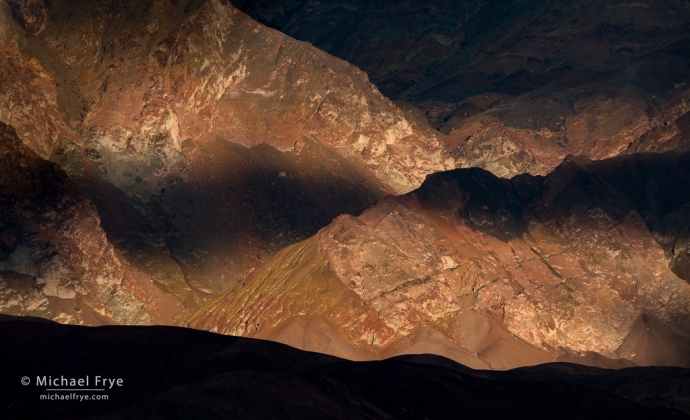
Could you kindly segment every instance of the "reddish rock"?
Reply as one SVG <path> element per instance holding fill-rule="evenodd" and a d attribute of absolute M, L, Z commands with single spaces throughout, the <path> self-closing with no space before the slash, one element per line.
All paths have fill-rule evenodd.
<path fill-rule="evenodd" d="M 297 315 L 328 324 L 334 333 L 377 358 L 420 346 L 418 329 L 428 327 L 454 341 L 456 348 L 474 355 L 473 361 L 497 369 L 540 363 L 569 354 L 602 354 L 586 363 L 603 363 L 608 358 L 627 358 L 635 363 L 689 366 L 690 362 L 685 351 L 690 339 L 690 284 L 673 273 L 662 245 L 655 239 L 656 229 L 644 221 L 645 207 L 635 205 L 624 189 L 605 179 L 625 172 L 632 162 L 652 168 L 670 168 L 681 190 L 690 186 L 681 168 L 687 168 L 688 156 L 664 155 L 593 162 L 572 158 L 547 177 L 520 176 L 508 182 L 476 168 L 430 175 L 420 189 L 401 197 L 388 197 L 358 218 L 343 215 L 312 238 L 277 255 L 243 282 L 243 286 L 231 289 L 192 313 L 183 322 L 188 326 L 237 335 L 285 339 L 277 332 Z M 656 318 L 661 339 L 637 338 L 636 319 L 644 312 Z M 633 356 L 645 346 L 663 347 L 667 350 L 644 350 L 648 355 L 661 353 L 665 356 Z M 649 198 L 661 201 L 666 193 L 662 187 Z M 456 353 L 455 359 L 468 364 L 467 357 Z M 324 350 L 345 355 L 334 346 Z M 315 349 L 305 342 L 304 348 Z"/>
<path fill-rule="evenodd" d="M 362 72 L 350 64 L 260 25 L 222 0 L 177 2 L 159 1 L 141 6 L 140 2 L 84 4 L 65 1 L 0 4 L 1 31 L 0 48 L 8 58 L 0 64 L 0 120 L 16 127 L 20 139 L 33 151 L 58 163 L 97 206 L 106 233 L 128 262 L 155 278 L 156 287 L 187 307 L 194 307 L 211 294 L 229 287 L 280 249 L 310 236 L 341 213 L 358 214 L 388 192 L 406 192 L 419 185 L 429 172 L 446 168 L 440 145 L 430 133 L 416 128 L 406 120 L 402 111 L 381 95 Z"/>
<path fill-rule="evenodd" d="M 73 323 L 180 323 L 225 333 L 275 339 L 306 348 L 363 359 L 437 348 L 464 364 L 499 369 L 544 362 L 559 357 L 621 367 L 620 356 L 642 364 L 686 364 L 690 271 L 686 156 L 634 156 L 591 164 L 590 160 L 635 153 L 686 149 L 688 138 L 688 91 L 681 79 L 685 76 L 686 12 L 682 8 L 655 33 L 643 23 L 657 23 L 672 1 L 641 14 L 642 5 L 591 4 L 568 12 L 583 20 L 581 31 L 554 14 L 558 5 L 521 2 L 506 8 L 520 18 L 540 10 L 545 20 L 532 25 L 520 19 L 506 32 L 500 23 L 487 30 L 503 41 L 503 52 L 480 41 L 473 50 L 461 48 L 469 37 L 431 32 L 391 53 L 398 60 L 405 48 L 416 45 L 402 71 L 391 78 L 382 47 L 369 57 L 382 72 L 372 77 L 415 97 L 416 105 L 395 106 L 370 83 L 367 75 L 353 65 L 257 23 L 223 0 L 93 2 L 58 0 L 0 2 L 0 121 L 16 127 L 16 135 L 3 124 L 6 149 L 0 252 L 3 312 L 35 315 Z M 353 217 L 389 193 L 407 193 L 419 186 L 428 174 L 457 167 L 485 168 L 432 175 L 416 193 L 385 198 L 359 217 Z M 420 69 L 440 61 L 456 68 L 426 80 Z M 577 54 L 580 43 L 594 52 L 589 57 Z M 453 64 L 458 54 L 470 54 L 460 67 Z M 655 337 L 666 337 L 663 348 L 654 348 Z"/>

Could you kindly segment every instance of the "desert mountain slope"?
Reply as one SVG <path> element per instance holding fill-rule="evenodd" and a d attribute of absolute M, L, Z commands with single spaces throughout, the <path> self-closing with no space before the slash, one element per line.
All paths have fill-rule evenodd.
<path fill-rule="evenodd" d="M 403 193 L 417 187 L 429 172 L 477 165 L 507 178 L 521 173 L 546 174 L 570 154 L 584 154 L 596 160 L 631 151 L 660 150 L 682 146 L 687 139 L 687 103 L 682 86 L 655 105 L 650 97 L 608 86 L 609 81 L 624 80 L 593 65 L 596 74 L 538 87 L 513 100 L 496 98 L 505 94 L 486 88 L 488 97 L 467 98 L 478 110 L 447 136 L 435 132 L 409 108 L 407 114 L 381 95 L 359 68 L 258 24 L 223 0 L 145 2 L 25 1 L 0 2 L 0 120 L 13 126 L 29 149 L 58 163 L 96 205 L 109 239 L 133 265 L 166 283 L 162 288 L 179 302 L 202 301 L 242 277 L 280 249 L 310 236 L 340 214 L 358 214 L 387 193 Z M 679 80 L 686 76 L 682 65 L 684 30 L 681 13 L 640 48 L 639 55 L 650 62 L 673 63 L 671 74 L 651 72 L 645 81 Z M 500 10 L 464 10 L 458 19 L 478 31 L 484 21 L 489 34 L 501 33 L 507 21 L 489 19 L 509 12 L 523 17 L 549 7 L 525 1 Z M 606 22 L 632 22 L 635 43 L 645 19 L 634 8 L 615 8 L 600 17 L 589 3 L 579 12 L 589 16 L 575 32 L 589 34 Z M 527 36 L 529 46 L 568 38 L 567 51 L 592 45 L 550 31 L 541 42 Z M 510 52 L 525 21 L 516 20 L 504 44 Z M 477 38 L 472 60 L 483 58 L 491 36 Z M 444 38 L 429 27 L 432 41 L 443 47 Z M 402 4 L 397 10 L 416 20 L 415 11 Z M 558 26 L 564 16 L 531 29 Z M 652 52 L 664 55 L 661 61 L 652 58 Z M 635 60 L 622 60 L 625 70 Z M 433 60 L 452 59 L 443 54 Z M 604 36 L 606 46 L 615 42 Z"/>
<path fill-rule="evenodd" d="M 504 369 L 559 360 L 613 367 L 635 364 L 689 366 L 690 221 L 686 199 L 689 190 L 688 145 L 687 30 L 685 4 L 664 1 L 641 14 L 637 3 L 582 2 L 569 27 L 562 16 L 548 19 L 560 6 L 526 1 L 508 2 L 505 9 L 515 20 L 498 19 L 471 45 L 453 37 L 459 49 L 425 64 L 410 56 L 410 67 L 446 60 L 431 81 L 402 87 L 408 103 L 394 104 L 376 89 L 365 72 L 312 46 L 257 23 L 224 0 L 88 1 L 4 0 L 0 2 L 0 112 L 3 174 L 0 263 L 2 312 L 84 324 L 180 322 L 201 329 L 273 340 L 358 360 L 434 351 L 474 368 Z M 498 9 L 491 7 L 460 19 L 477 28 Z M 435 36 L 421 40 L 445 45 L 449 40 Z M 430 175 L 457 167 L 482 167 Z M 524 21 L 532 13 L 546 20 Z"/>
<path fill-rule="evenodd" d="M 339 0 L 283 2 L 271 0 L 255 1 L 234 0 L 236 5 L 259 21 L 353 63 L 364 70 L 383 93 L 409 111 L 411 120 L 425 121 L 450 137 L 442 139 L 456 167 L 479 166 L 503 177 L 524 173 L 546 175 L 569 154 L 581 154 L 599 160 L 624 153 L 666 151 L 688 143 L 688 131 L 681 117 L 690 111 L 690 10 L 684 1 L 660 0 L 641 2 L 634 0 L 579 1 L 561 0 L 548 2 L 521 0 L 482 3 L 439 0 L 419 2 Z"/>
<path fill-rule="evenodd" d="M 664 88 L 673 89 L 673 84 L 687 82 L 687 69 L 683 68 L 688 59 L 678 51 L 690 34 L 690 10 L 683 0 L 658 0 L 642 2 L 621 0 L 581 1 L 558 0 L 545 3 L 531 0 L 515 0 L 481 3 L 466 1 L 435 0 L 422 2 L 398 2 L 390 0 L 371 2 L 360 0 L 326 0 L 316 3 L 304 0 L 285 2 L 270 0 L 251 1 L 233 0 L 233 4 L 260 22 L 314 45 L 363 69 L 386 96 L 395 100 L 455 102 L 477 94 L 492 92 L 514 96 L 534 90 L 558 79 L 575 79 L 579 73 L 600 74 L 640 66 L 631 73 L 634 88 L 645 88 L 645 72 L 665 70 L 648 60 L 658 54 L 671 53 L 681 60 L 666 69 L 669 80 L 653 80 L 659 93 L 668 95 Z"/>
<path fill-rule="evenodd" d="M 224 1 L 7 1 L 0 4 L 0 121 L 14 127 L 24 146 L 39 156 L 57 163 L 98 209 L 102 229 L 125 262 L 153 279 L 153 285 L 186 311 L 237 281 L 281 248 L 307 238 L 341 214 L 359 214 L 387 193 L 408 191 L 419 185 L 428 173 L 449 167 L 442 159 L 442 146 L 431 131 L 418 129 L 407 121 L 403 112 L 377 91 L 362 71 L 315 48 L 260 25 Z"/>
<path fill-rule="evenodd" d="M 389 196 L 358 217 L 342 216 L 309 240 L 284 249 L 240 284 L 196 310 L 185 321 L 185 325 L 229 334 L 270 338 L 297 315 L 325 323 L 339 336 L 369 353 L 372 358 L 398 353 L 430 334 L 419 332 L 422 327 L 455 344 L 489 367 L 501 369 L 544 362 L 557 357 L 595 362 L 594 352 L 611 359 L 625 358 L 642 364 L 690 366 L 690 285 L 678 259 L 687 259 L 687 248 L 669 244 L 688 241 L 686 195 L 676 195 L 690 189 L 688 154 L 668 154 L 623 157 L 597 162 L 579 158 L 569 159 L 547 177 L 520 176 L 506 181 L 480 169 L 463 169 L 431 175 L 418 190 L 400 197 Z M 658 188 L 646 190 L 645 200 L 639 201 L 639 190 L 629 186 L 635 176 Z"/>

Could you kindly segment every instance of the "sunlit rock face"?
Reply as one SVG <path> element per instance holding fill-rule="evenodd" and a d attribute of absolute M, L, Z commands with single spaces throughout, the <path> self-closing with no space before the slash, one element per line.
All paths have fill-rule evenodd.
<path fill-rule="evenodd" d="M 48 158 L 55 144 L 61 140 L 73 137 L 73 133 L 63 120 L 57 102 L 57 90 L 54 78 L 42 65 L 38 59 L 21 51 L 20 44 L 25 41 L 24 32 L 37 33 L 44 29 L 46 12 L 42 2 L 2 2 L 0 8 L 0 121 L 13 126 L 24 143 L 34 152 L 44 158 Z M 18 23 L 12 18 L 23 16 Z"/>
<path fill-rule="evenodd" d="M 18 20 L 7 25 L 19 32 L 12 40 L 26 54 L 33 55 L 52 76 L 57 87 L 57 105 L 68 124 L 82 141 L 90 139 L 114 153 L 133 147 L 140 152 L 153 148 L 157 150 L 156 170 L 167 173 L 176 172 L 183 163 L 185 141 L 204 143 L 219 138 L 247 147 L 268 144 L 284 152 L 300 150 L 308 139 L 327 146 L 351 161 L 380 185 L 393 191 L 409 190 L 419 185 L 426 173 L 444 167 L 434 148 L 440 146 L 412 127 L 401 111 L 380 94 L 359 69 L 307 45 L 265 28 L 223 1 L 149 2 L 143 5 L 135 1 L 114 6 L 107 2 L 87 3 L 58 1 L 42 7 L 40 19 L 34 16 L 38 7 L 5 6 L 3 20 Z M 39 19 L 42 23 L 38 29 L 30 29 L 25 22 Z M 45 154 L 51 154 L 56 139 L 41 150 Z M 417 161 L 412 146 L 419 146 Z M 409 171 L 419 166 L 419 173 Z"/>
<path fill-rule="evenodd" d="M 396 353 L 408 346 L 421 346 L 433 336 L 437 347 L 441 337 L 456 345 L 455 352 L 447 351 L 456 360 L 499 368 L 544 362 L 558 357 L 575 361 L 596 363 L 597 353 L 611 359 L 623 358 L 642 364 L 690 365 L 690 283 L 676 275 L 668 264 L 676 255 L 665 250 L 664 233 L 672 230 L 663 224 L 688 213 L 683 199 L 674 199 L 676 192 L 690 188 L 688 155 L 666 154 L 608 160 L 596 163 L 581 158 L 568 160 L 547 177 L 519 176 L 508 182 L 480 169 L 465 169 L 431 175 L 417 191 L 401 197 L 388 197 L 359 217 L 342 216 L 309 240 L 283 250 L 239 285 L 197 310 L 184 321 L 189 326 L 238 335 L 268 337 L 293 344 L 300 339 L 294 318 L 328 325 L 320 341 L 314 338 L 302 341 L 305 348 L 353 356 L 352 344 L 373 358 Z M 634 178 L 661 186 L 647 191 L 646 200 L 641 202 Z M 670 238 L 688 237 L 687 223 L 683 230 Z M 643 330 L 656 338 L 640 338 Z"/>
<path fill-rule="evenodd" d="M 679 119 L 690 111 L 690 7 L 681 0 L 632 1 L 550 1 L 464 2 L 440 0 L 420 2 L 380 1 L 254 1 L 234 0 L 235 4 L 257 20 L 344 59 L 362 68 L 385 95 L 398 102 L 412 113 L 449 137 L 441 137 L 455 167 L 482 167 L 503 178 L 523 173 L 546 175 L 570 154 L 581 154 L 597 160 L 633 152 L 655 152 L 669 150 L 688 143 L 688 133 Z"/>
<path fill-rule="evenodd" d="M 409 122 L 402 111 L 379 93 L 361 70 L 324 52 L 258 24 L 225 1 L 64 1 L 2 1 L 0 10 L 0 121 L 12 126 L 27 149 L 58 164 L 97 208 L 103 229 L 123 260 L 151 279 L 153 288 L 172 300 L 182 314 L 245 276 L 277 251 L 312 235 L 340 214 L 359 214 L 386 194 L 407 192 L 419 186 L 428 173 L 450 168 L 434 131 Z"/>

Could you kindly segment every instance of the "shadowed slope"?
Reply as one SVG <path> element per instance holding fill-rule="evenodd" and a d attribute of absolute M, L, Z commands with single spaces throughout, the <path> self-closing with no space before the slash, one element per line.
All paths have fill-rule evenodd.
<path fill-rule="evenodd" d="M 487 3 L 464 1 L 436 0 L 420 3 L 386 0 L 374 2 L 359 0 L 326 0 L 315 3 L 304 0 L 281 2 L 273 0 L 232 0 L 234 4 L 254 18 L 293 37 L 310 43 L 363 69 L 384 94 L 396 100 L 456 102 L 475 94 L 490 92 L 515 95 L 536 89 L 557 79 L 572 79 L 584 71 L 603 74 L 612 69 L 631 71 L 633 89 L 652 89 L 644 84 L 658 83 L 656 93 L 669 94 L 662 86 L 673 88 L 673 83 L 686 82 L 687 71 L 682 64 L 687 57 L 677 56 L 682 61 L 666 68 L 669 80 L 644 74 L 664 69 L 647 59 L 662 51 L 671 53 L 675 42 L 688 39 L 690 12 L 684 2 L 675 0 L 658 0 L 644 3 L 629 1 L 574 1 L 563 0 L 548 2 L 517 0 Z"/>
<path fill-rule="evenodd" d="M 643 218 L 645 208 L 626 195 L 627 189 L 606 179 L 619 179 L 632 166 L 649 168 L 646 180 L 661 184 L 672 176 L 677 191 L 689 191 L 686 155 L 668 154 L 619 158 L 593 163 L 583 158 L 571 158 L 546 178 L 522 175 L 508 182 L 480 169 L 465 169 L 431 175 L 417 191 L 401 197 L 388 197 L 357 218 L 343 215 L 310 239 L 285 250 L 248 277 L 241 287 L 229 290 L 183 319 L 186 326 L 233 334 L 268 338 L 284 324 L 299 315 L 325 322 L 341 336 L 376 358 L 419 346 L 417 337 L 430 336 L 418 330 L 430 328 L 452 340 L 460 352 L 467 350 L 475 362 L 497 369 L 543 363 L 557 357 L 618 368 L 631 363 L 606 359 L 626 358 L 636 363 L 690 366 L 690 284 L 670 270 L 675 257 L 666 253 L 654 218 Z M 649 200 L 669 203 L 664 213 L 678 211 L 685 215 L 683 199 L 664 201 L 665 187 L 649 193 Z M 654 331 L 639 337 L 636 319 L 646 312 L 653 316 Z M 335 306 L 322 306 L 321 302 L 338 302 Z M 300 288 L 301 294 L 290 294 L 293 288 Z"/>
<path fill-rule="evenodd" d="M 0 311 L 5 314 L 39 316 L 65 323 L 92 324 L 129 323 L 172 323 L 174 314 L 181 309 L 178 303 L 150 285 L 151 278 L 126 263 L 107 240 L 105 232 L 100 228 L 100 219 L 95 207 L 78 189 L 76 185 L 55 164 L 41 158 L 22 144 L 13 129 L 0 122 L 0 235 Z"/>
<path fill-rule="evenodd" d="M 689 386 L 687 369 L 642 368 L 611 371 L 566 364 L 554 364 L 506 372 L 475 371 L 438 356 L 404 356 L 384 361 L 356 363 L 314 353 L 309 353 L 271 342 L 215 335 L 204 332 L 170 327 L 106 327 L 90 328 L 26 322 L 0 322 L 0 336 L 5 344 L 0 350 L 0 358 L 13 361 L 0 380 L 0 416 L 9 419 L 30 418 L 175 419 L 262 418 L 395 419 L 439 418 L 501 419 L 506 418 L 577 418 L 648 419 L 677 418 L 673 414 L 688 415 L 688 404 L 683 402 L 683 388 Z M 123 386 L 107 390 L 108 401 L 41 401 L 38 395 L 46 393 L 43 386 L 35 386 L 36 376 L 94 377 L 123 378 Z M 23 376 L 31 378 L 30 386 L 21 386 L 20 381 Z"/>
<path fill-rule="evenodd" d="M 685 122 L 690 112 L 690 10 L 682 0 L 539 1 L 517 0 L 484 3 L 441 0 L 418 2 L 342 0 L 306 1 L 232 1 L 257 20 L 301 40 L 306 41 L 363 69 L 384 94 L 399 103 L 408 113 L 408 117 L 422 125 L 425 121 L 449 137 L 440 136 L 456 167 L 479 166 L 503 177 L 524 173 L 546 175 L 569 154 L 581 154 L 596 160 L 634 152 L 658 152 L 686 146 L 690 140 Z"/>

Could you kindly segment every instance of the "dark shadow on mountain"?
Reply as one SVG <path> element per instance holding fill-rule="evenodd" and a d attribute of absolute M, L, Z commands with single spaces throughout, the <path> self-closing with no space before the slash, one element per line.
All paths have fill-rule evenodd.
<path fill-rule="evenodd" d="M 655 95 L 658 101 L 664 101 L 674 89 L 673 84 L 687 82 L 688 40 L 690 36 L 686 10 L 675 1 L 658 1 L 648 5 L 637 4 L 623 7 L 614 2 L 580 4 L 567 1 L 548 2 L 516 1 L 478 3 L 443 0 L 404 3 L 388 0 L 375 2 L 328 0 L 315 3 L 304 0 L 282 2 L 271 0 L 232 0 L 233 4 L 259 22 L 306 42 L 362 68 L 385 95 L 393 99 L 415 102 L 433 100 L 453 103 L 475 94 L 489 92 L 519 95 L 558 81 L 573 79 L 589 74 L 618 72 L 614 77 L 607 76 L 602 82 L 611 85 L 617 84 L 628 90 L 641 90 L 648 99 Z"/>
<path fill-rule="evenodd" d="M 526 231 L 526 226 L 523 214 L 526 208 L 522 200 L 511 187 L 509 181 L 498 177 L 485 170 L 477 168 L 469 168 L 434 174 L 427 177 L 425 183 L 415 193 L 422 203 L 432 207 L 436 206 L 449 207 L 455 212 L 460 220 L 472 228 L 506 242 L 514 238 L 522 236 Z"/>
<path fill-rule="evenodd" d="M 185 153 L 191 156 L 183 172 L 170 174 L 160 177 L 138 170 L 134 159 L 123 165 L 122 160 L 112 159 L 101 149 L 98 161 L 84 156 L 88 175 L 77 181 L 98 208 L 103 228 L 111 241 L 128 256 L 134 256 L 142 247 L 169 255 L 182 267 L 188 277 L 195 278 L 209 289 L 217 291 L 231 287 L 247 273 L 281 249 L 310 237 L 340 214 L 358 215 L 384 195 L 383 189 L 364 177 L 343 158 L 310 139 L 304 139 L 304 146 L 298 150 L 282 152 L 266 144 L 248 148 L 220 138 L 203 144 L 189 140 L 184 142 Z M 128 165 L 132 166 L 132 171 L 124 171 Z"/>
<path fill-rule="evenodd" d="M 430 175 L 415 193 L 426 208 L 449 209 L 457 215 L 459 221 L 474 229 L 506 242 L 529 233 L 528 225 L 531 219 L 537 219 L 556 231 L 571 218 L 575 226 L 597 230 L 620 226 L 631 212 L 637 212 L 645 219 L 646 226 L 666 252 L 670 268 L 681 278 L 690 281 L 690 168 L 690 153 L 669 152 L 660 154 L 644 154 L 626 155 L 594 162 L 582 157 L 570 157 L 546 177 L 523 174 L 509 180 L 496 177 L 486 170 L 474 168 L 456 170 Z"/>

